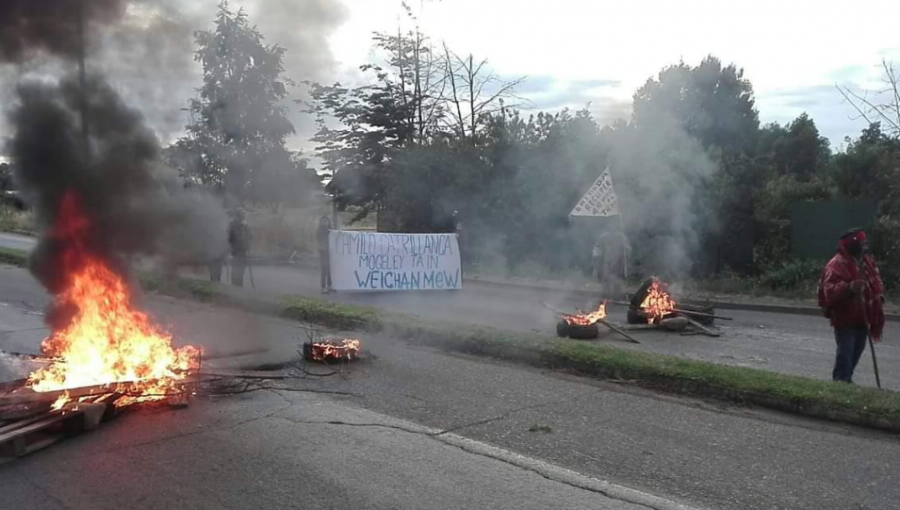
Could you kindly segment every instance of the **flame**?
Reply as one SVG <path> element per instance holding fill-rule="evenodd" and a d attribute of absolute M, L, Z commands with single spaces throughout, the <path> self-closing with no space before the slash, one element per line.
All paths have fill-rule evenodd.
<path fill-rule="evenodd" d="M 601 302 L 596 310 L 586 314 L 565 314 L 561 317 L 570 325 L 579 326 L 589 326 L 597 323 L 607 317 L 607 313 L 606 309 L 607 305 L 607 301 L 605 300 Z"/>
<path fill-rule="evenodd" d="M 55 296 L 55 305 L 72 309 L 74 313 L 68 325 L 54 330 L 42 343 L 42 353 L 59 359 L 30 374 L 27 384 L 36 392 L 46 392 L 93 386 L 116 386 L 115 391 L 128 395 L 116 401 L 117 407 L 162 398 L 181 391 L 177 383 L 199 367 L 200 351 L 191 345 L 175 350 L 171 345 L 172 339 L 144 313 L 134 309 L 130 290 L 124 279 L 113 271 L 102 259 L 84 248 L 86 231 L 90 226 L 88 218 L 82 213 L 75 195 L 70 193 L 63 199 L 58 222 L 51 233 L 66 247 L 60 261 L 68 279 L 65 289 Z M 67 392 L 54 403 L 54 408 L 60 408 L 72 400 Z"/>
<path fill-rule="evenodd" d="M 51 410 L 56 411 L 60 410 L 70 401 L 70 397 L 67 391 L 59 397 L 51 406 Z"/>
<path fill-rule="evenodd" d="M 312 344 L 311 355 L 313 361 L 327 361 L 350 360 L 354 359 L 359 354 L 361 343 L 359 340 L 349 339 L 344 339 L 341 343 L 327 342 L 317 342 Z"/>
<path fill-rule="evenodd" d="M 641 309 L 651 322 L 656 323 L 660 321 L 666 316 L 673 313 L 676 307 L 676 303 L 660 283 L 658 279 L 654 279 L 648 289 L 648 293 L 641 305 Z"/>

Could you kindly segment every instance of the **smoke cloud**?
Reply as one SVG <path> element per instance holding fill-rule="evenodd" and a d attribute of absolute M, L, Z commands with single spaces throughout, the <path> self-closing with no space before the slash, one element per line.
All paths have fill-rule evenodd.
<path fill-rule="evenodd" d="M 194 59 L 194 32 L 211 28 L 218 5 L 218 0 L 84 0 L 86 8 L 88 49 L 87 58 L 88 73 L 97 72 L 105 76 L 127 104 L 139 105 L 147 123 L 164 143 L 169 143 L 182 134 L 189 118 L 185 109 L 201 83 L 201 67 Z M 228 8 L 235 10 L 243 8 L 265 37 L 267 44 L 277 44 L 285 48 L 285 76 L 297 82 L 305 80 L 329 80 L 334 73 L 335 62 L 329 48 L 328 38 L 347 18 L 348 12 L 339 0 L 231 0 Z M 0 5 L 0 61 L 17 63 L 17 71 L 56 80 L 65 74 L 65 67 L 46 55 L 55 55 L 71 61 L 77 55 L 78 35 L 75 20 L 77 0 L 1 0 Z M 290 144 L 306 143 L 315 124 L 291 101 L 287 101 L 289 117 L 299 131 Z M 0 69 L 0 97 L 12 98 L 16 92 L 7 76 L 10 72 Z M 304 88 L 296 88 L 294 99 L 303 99 Z M 0 133 L 14 129 L 0 121 Z"/>
<path fill-rule="evenodd" d="M 125 0 L 93 0 L 87 1 L 59 0 L 4 0 L 0 5 L 0 59 L 7 62 L 18 62 L 33 55 L 40 50 L 65 57 L 74 58 L 80 47 L 80 40 L 77 21 L 81 9 L 86 29 L 93 23 L 110 23 L 120 18 L 125 10 Z"/>
<path fill-rule="evenodd" d="M 64 0 L 37 3 L 17 0 L 0 7 L 0 55 L 5 63 L 17 64 L 16 102 L 7 117 L 15 132 L 7 146 L 13 160 L 17 183 L 34 211 L 43 234 L 30 262 L 33 274 L 52 292 L 58 292 L 67 283 L 62 260 L 68 239 L 46 235 L 59 220 L 65 197 L 75 197 L 90 226 L 82 240 L 93 255 L 103 258 L 122 273 L 133 256 L 154 255 L 182 262 L 204 260 L 225 250 L 227 218 L 222 208 L 211 198 L 185 189 L 176 173 L 160 164 L 160 147 L 154 131 L 147 126 L 140 111 L 127 106 L 113 86 L 94 70 L 83 85 L 70 69 L 81 40 L 73 22 L 75 2 Z M 143 2 L 130 5 L 123 1 L 84 1 L 85 28 L 120 21 L 129 9 Z M 136 47 L 165 47 L 164 41 L 173 41 L 172 33 L 144 30 Z M 82 137 L 82 107 L 89 121 L 89 140 Z M 55 70 L 50 73 L 35 72 L 34 65 Z M 174 45 L 190 42 L 184 37 Z"/>
<path fill-rule="evenodd" d="M 212 26 L 218 3 L 211 0 L 84 0 L 83 9 L 88 76 L 84 89 L 75 76 L 75 62 L 81 42 L 78 24 L 79 0 L 5 0 L 0 3 L 0 63 L 12 64 L 0 69 L 9 105 L 6 151 L 13 160 L 17 181 L 45 233 L 57 218 L 64 195 L 75 192 L 92 225 L 89 243 L 91 251 L 114 264 L 125 264 L 131 256 L 148 255 L 176 261 L 196 261 L 220 254 L 226 245 L 227 218 L 220 205 L 206 195 L 186 189 L 177 173 L 160 164 L 160 137 L 170 141 L 181 133 L 188 120 L 184 109 L 200 83 L 200 68 L 194 57 L 194 33 Z M 296 80 L 324 78 L 331 70 L 332 60 L 326 40 L 347 14 L 338 0 L 241 0 L 229 2 L 232 10 L 244 8 L 269 42 L 286 48 L 286 75 Z M 48 236 L 42 239 L 33 257 L 33 273 L 53 290 L 62 278 L 55 260 L 62 249 Z M 91 150 L 84 151 L 80 113 L 82 96 L 86 98 Z"/>
<path fill-rule="evenodd" d="M 716 166 L 698 141 L 692 138 L 676 121 L 672 120 L 649 127 L 635 128 L 631 126 L 614 133 L 610 142 L 610 156 L 611 170 L 618 195 L 625 229 L 633 249 L 632 262 L 642 273 L 674 278 L 683 278 L 702 261 L 700 241 L 703 230 L 711 228 L 709 211 L 704 210 L 703 191 L 716 170 Z"/>
<path fill-rule="evenodd" d="M 48 232 L 58 219 L 63 198 L 73 191 L 91 224 L 84 241 L 92 253 L 119 267 L 135 255 L 159 255 L 171 258 L 203 257 L 224 251 L 227 219 L 223 210 L 210 199 L 184 189 L 175 172 L 159 163 L 159 147 L 153 132 L 145 126 L 139 112 L 126 106 L 107 82 L 97 77 L 90 78 L 84 91 L 72 76 L 59 82 L 25 81 L 18 86 L 19 101 L 9 118 L 17 130 L 10 146 L 18 182 L 26 199 L 33 207 L 42 232 Z M 65 251 L 55 237 L 43 236 L 32 258 L 32 273 L 53 292 L 64 284 L 66 275 L 59 273 L 66 267 L 57 260 Z M 82 92 L 86 95 L 91 129 L 90 156 L 85 153 L 79 118 Z"/>

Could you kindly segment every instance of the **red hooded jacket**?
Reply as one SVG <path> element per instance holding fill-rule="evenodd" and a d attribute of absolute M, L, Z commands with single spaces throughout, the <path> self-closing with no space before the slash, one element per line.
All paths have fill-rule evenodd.
<path fill-rule="evenodd" d="M 819 306 L 826 310 L 834 328 L 866 327 L 866 317 L 873 337 L 880 339 L 885 322 L 882 305 L 883 284 L 875 261 L 866 254 L 858 265 L 842 245 L 839 251 L 826 265 L 819 284 Z M 863 302 L 850 291 L 851 282 L 862 279 L 868 283 L 863 294 Z"/>

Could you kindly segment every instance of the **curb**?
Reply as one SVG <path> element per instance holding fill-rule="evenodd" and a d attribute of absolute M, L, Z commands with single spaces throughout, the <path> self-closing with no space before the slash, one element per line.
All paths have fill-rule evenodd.
<path fill-rule="evenodd" d="M 687 304 L 710 305 L 721 310 L 729 310 L 809 316 L 823 317 L 819 308 L 804 306 L 774 305 L 754 303 L 739 303 L 723 301 L 686 301 Z M 552 293 L 566 293 L 580 298 L 591 299 L 598 297 L 596 291 L 580 289 L 533 285 L 476 278 L 464 278 L 464 283 L 476 286 L 511 289 L 519 289 Z M 24 258 L 21 262 L 17 256 L 9 254 L 0 257 L 0 263 L 6 263 L 14 265 L 24 265 Z M 885 313 L 885 320 L 889 322 L 900 322 L 900 314 Z M 302 264 L 292 265 L 286 264 L 271 264 L 281 267 L 300 267 L 306 269 L 311 267 Z"/>
<path fill-rule="evenodd" d="M 688 300 L 685 304 L 709 305 L 722 310 L 731 310 L 809 316 L 823 317 L 820 309 L 816 307 L 766 304 L 758 303 L 742 303 L 723 301 L 704 301 Z M 529 285 L 521 283 L 506 282 L 476 278 L 466 278 L 463 282 L 479 286 L 501 288 L 515 288 L 527 290 L 560 293 L 566 293 L 581 298 L 597 298 L 597 292 L 592 290 L 546 286 L 542 285 Z M 885 320 L 892 322 L 900 322 L 900 314 L 893 314 L 885 313 Z"/>

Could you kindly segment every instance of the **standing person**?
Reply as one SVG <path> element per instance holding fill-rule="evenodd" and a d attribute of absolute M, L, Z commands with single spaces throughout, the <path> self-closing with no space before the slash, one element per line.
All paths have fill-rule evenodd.
<path fill-rule="evenodd" d="M 465 265 L 468 263 L 468 258 L 469 254 L 467 250 L 468 247 L 466 242 L 464 242 L 463 235 L 464 235 L 463 224 L 459 215 L 459 211 L 455 210 L 452 216 L 453 230 L 457 237 L 460 260 L 460 280 L 464 277 L 463 273 Z"/>
<path fill-rule="evenodd" d="M 216 256 L 209 261 L 208 265 L 210 276 L 210 281 L 217 283 L 221 283 L 224 260 L 227 256 L 227 253 L 220 256 Z"/>
<path fill-rule="evenodd" d="M 247 223 L 243 209 L 237 209 L 229 227 L 229 242 L 232 258 L 231 283 L 233 285 L 242 287 L 244 275 L 247 265 L 250 246 L 252 238 L 249 227 Z"/>
<path fill-rule="evenodd" d="M 626 277 L 626 263 L 628 248 L 628 240 L 618 227 L 604 233 L 599 237 L 593 249 L 594 274 L 601 284 L 601 291 L 604 297 L 616 299 L 621 298 L 624 291 L 623 284 Z"/>
<path fill-rule="evenodd" d="M 320 266 L 320 273 L 321 293 L 325 294 L 333 291 L 330 266 L 329 245 L 329 235 L 331 228 L 331 224 L 330 219 L 326 216 L 322 216 L 319 221 L 317 232 L 317 244 Z"/>
<path fill-rule="evenodd" d="M 880 342 L 884 326 L 883 303 L 883 286 L 877 265 L 869 254 L 866 234 L 861 229 L 854 229 L 844 234 L 840 239 L 838 251 L 825 267 L 818 286 L 818 303 L 831 322 L 837 347 L 832 380 L 851 383 L 854 371 L 865 349 L 869 334 L 874 342 Z"/>

